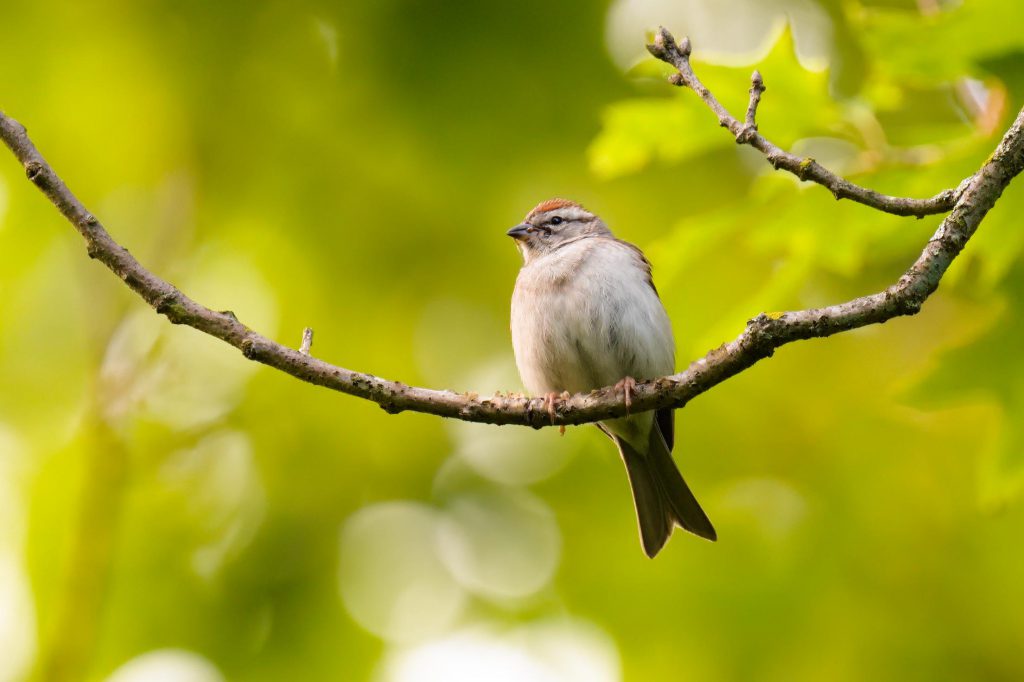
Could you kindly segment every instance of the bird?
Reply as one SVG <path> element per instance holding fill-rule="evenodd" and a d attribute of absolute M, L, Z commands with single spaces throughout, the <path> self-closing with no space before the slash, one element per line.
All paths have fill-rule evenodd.
<path fill-rule="evenodd" d="M 675 373 L 675 346 L 670 320 L 654 285 L 650 263 L 637 246 L 616 238 L 603 220 L 574 201 L 557 198 L 541 202 L 527 214 L 523 222 L 508 230 L 523 259 L 515 284 L 511 306 L 511 334 L 516 363 L 523 385 L 533 396 L 542 396 L 552 416 L 559 396 L 613 385 L 623 393 L 628 410 L 635 381 L 653 379 Z M 671 455 L 674 439 L 674 409 L 665 408 L 598 422 L 597 427 L 614 442 L 625 465 L 633 499 L 642 547 L 647 556 L 653 559 L 668 540 L 676 525 L 707 540 L 716 541 L 716 531 L 684 480 Z"/>

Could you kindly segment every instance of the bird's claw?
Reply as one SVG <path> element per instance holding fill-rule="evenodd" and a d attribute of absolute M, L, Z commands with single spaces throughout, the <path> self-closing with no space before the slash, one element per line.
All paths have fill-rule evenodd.
<path fill-rule="evenodd" d="M 626 416 L 629 416 L 632 403 L 632 394 L 636 387 L 636 380 L 629 376 L 626 376 L 615 385 L 615 389 L 618 391 L 622 391 L 624 395 L 624 401 Z"/>
<path fill-rule="evenodd" d="M 550 392 L 545 395 L 544 401 L 544 405 L 551 421 L 551 425 L 555 425 L 557 413 L 556 412 L 556 402 L 558 399 L 558 394 L 555 392 Z"/>

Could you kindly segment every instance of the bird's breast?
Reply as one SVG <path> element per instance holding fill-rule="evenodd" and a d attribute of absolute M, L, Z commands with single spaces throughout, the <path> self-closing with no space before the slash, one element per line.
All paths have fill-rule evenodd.
<path fill-rule="evenodd" d="M 533 394 L 564 391 L 578 392 L 613 384 L 627 375 L 642 379 L 672 373 L 674 348 L 670 326 L 661 303 L 647 279 L 647 273 L 629 247 L 615 242 L 591 240 L 591 244 L 571 245 L 524 267 L 518 277 L 512 303 L 512 334 L 517 363 L 525 386 Z"/>

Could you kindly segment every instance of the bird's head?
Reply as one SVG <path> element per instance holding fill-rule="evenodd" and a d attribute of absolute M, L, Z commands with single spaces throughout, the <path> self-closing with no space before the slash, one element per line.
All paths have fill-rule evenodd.
<path fill-rule="evenodd" d="M 541 203 L 528 213 L 523 222 L 509 230 L 507 234 L 514 239 L 526 262 L 552 251 L 568 242 L 591 236 L 607 236 L 612 234 L 602 220 L 575 202 L 563 199 L 551 199 Z"/>

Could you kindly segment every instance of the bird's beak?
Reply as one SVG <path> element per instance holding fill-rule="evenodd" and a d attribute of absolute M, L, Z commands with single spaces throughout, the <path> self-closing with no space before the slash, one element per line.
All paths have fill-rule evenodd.
<path fill-rule="evenodd" d="M 530 226 L 529 224 L 523 223 L 512 228 L 507 231 L 507 235 L 516 240 L 525 240 L 527 236 Z"/>

